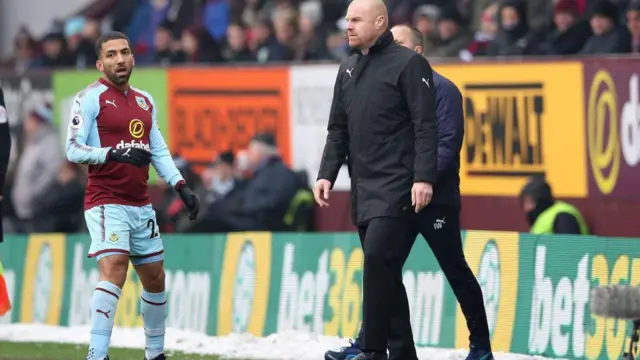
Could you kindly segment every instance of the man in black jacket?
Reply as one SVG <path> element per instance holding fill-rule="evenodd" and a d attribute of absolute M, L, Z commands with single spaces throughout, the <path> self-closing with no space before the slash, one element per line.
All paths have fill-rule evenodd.
<path fill-rule="evenodd" d="M 9 159 L 11 144 L 11 140 L 9 128 L 7 111 L 6 111 L 3 91 L 0 87 L 0 242 L 4 241 L 3 240 L 2 217 L 2 202 L 4 193 L 3 192 Z"/>
<path fill-rule="evenodd" d="M 388 29 L 388 16 L 384 2 L 377 0 L 354 0 L 349 6 L 346 17 L 349 46 L 360 51 L 343 62 L 338 71 L 330 114 L 327 139 L 314 192 L 315 199 L 322 206 L 327 206 L 329 192 L 347 155 L 351 175 L 352 213 L 364 250 L 363 298 L 362 352 L 354 359 L 361 360 L 387 359 L 387 340 L 391 332 L 390 325 L 394 319 L 393 330 L 406 348 L 403 352 L 417 360 L 411 327 L 407 296 L 402 280 L 402 268 L 414 243 L 417 232 L 413 225 L 419 221 L 432 221 L 442 215 L 423 210 L 430 202 L 437 173 L 437 137 L 434 88 L 432 71 L 428 61 L 418 54 L 394 43 L 392 34 Z"/>
<path fill-rule="evenodd" d="M 426 238 L 456 294 L 463 308 L 471 334 L 472 350 L 467 359 L 492 359 L 487 321 L 480 288 L 464 258 L 459 223 L 460 197 L 459 188 L 459 159 L 464 129 L 462 109 L 462 96 L 456 86 L 449 80 L 434 72 L 433 80 L 436 93 L 437 122 L 438 136 L 437 186 L 433 198 L 429 207 L 409 220 L 413 238 L 419 231 Z M 413 360 L 417 359 L 412 338 L 408 336 L 411 332 L 403 327 L 409 315 L 402 310 L 394 315 L 391 321 L 392 330 L 388 346 L 391 359 Z M 391 29 L 397 44 L 414 50 L 418 54 L 422 53 L 422 36 L 417 30 L 402 26 L 397 26 Z M 353 346 L 338 352 L 328 351 L 325 355 L 325 359 L 332 360 L 344 359 L 359 353 L 361 348 L 366 351 L 362 331 Z"/>

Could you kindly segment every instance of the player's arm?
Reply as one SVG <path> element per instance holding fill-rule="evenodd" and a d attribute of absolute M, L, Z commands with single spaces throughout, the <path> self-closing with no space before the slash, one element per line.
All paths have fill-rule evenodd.
<path fill-rule="evenodd" d="M 164 181 L 172 186 L 179 194 L 186 207 L 191 210 L 190 216 L 190 220 L 195 220 L 199 211 L 199 199 L 188 186 L 180 172 L 177 168 L 173 160 L 167 145 L 160 131 L 157 120 L 157 113 L 155 104 L 151 96 L 147 94 L 148 99 L 151 101 L 152 109 L 152 126 L 150 134 L 151 163 L 159 175 Z"/>
<path fill-rule="evenodd" d="M 328 132 L 319 170 L 317 180 L 323 179 L 329 180 L 333 186 L 340 170 L 349 152 L 349 138 L 347 118 L 347 114 L 342 104 L 341 97 L 341 78 L 344 72 L 342 65 L 338 71 L 334 88 L 332 104 L 330 110 L 329 119 L 327 128 Z"/>
<path fill-rule="evenodd" d="M 185 182 L 180 172 L 177 168 L 174 162 L 170 152 L 157 123 L 156 109 L 155 104 L 152 103 L 152 127 L 150 131 L 150 137 L 151 161 L 153 166 L 159 175 L 165 182 L 175 188 L 180 182 Z"/>
<path fill-rule="evenodd" d="M 88 92 L 78 94 L 75 98 L 72 107 L 67 134 L 66 149 L 67 158 L 71 162 L 83 164 L 105 164 L 108 160 L 108 155 L 110 148 L 92 147 L 88 145 L 88 138 L 93 131 L 97 132 L 96 120 L 100 110 L 99 99 L 94 93 L 87 91 Z"/>
<path fill-rule="evenodd" d="M 417 54 L 412 56 L 400 75 L 400 83 L 403 94 L 407 102 L 410 117 L 413 123 L 415 156 L 414 169 L 414 182 L 426 182 L 434 184 L 437 176 L 438 134 L 436 119 L 436 100 L 432 69 L 426 59 Z"/>

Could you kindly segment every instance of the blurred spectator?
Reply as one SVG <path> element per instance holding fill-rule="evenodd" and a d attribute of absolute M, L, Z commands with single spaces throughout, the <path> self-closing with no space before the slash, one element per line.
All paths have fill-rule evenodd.
<path fill-rule="evenodd" d="M 326 47 L 328 52 L 328 56 L 332 59 L 341 61 L 345 59 L 349 56 L 350 52 L 350 48 L 348 44 L 348 39 L 346 35 L 346 21 L 342 17 L 337 23 L 338 30 L 330 33 L 327 37 L 326 43 Z"/>
<path fill-rule="evenodd" d="M 529 27 L 527 21 L 525 3 L 519 0 L 506 0 L 499 9 L 499 29 L 496 39 L 490 45 L 488 49 L 488 55 L 493 56 L 503 56 L 524 55 L 527 47 L 527 36 L 529 31 Z"/>
<path fill-rule="evenodd" d="M 239 169 L 233 153 L 229 150 L 218 155 L 210 167 L 202 172 L 202 181 L 206 190 L 206 195 L 202 197 L 201 210 L 201 215 L 193 222 L 184 221 L 184 226 L 177 229 L 183 232 L 199 233 L 204 232 L 224 232 L 236 230 L 239 225 L 233 221 L 232 217 L 228 216 L 231 211 L 242 204 L 243 189 L 246 184 L 244 177 L 246 169 Z"/>
<path fill-rule="evenodd" d="M 529 40 L 529 45 L 531 49 L 531 53 L 539 55 L 568 55 L 577 54 L 592 35 L 591 27 L 588 22 L 580 19 L 578 5 L 576 0 L 558 0 L 554 7 L 553 21 L 549 25 L 534 33 Z"/>
<path fill-rule="evenodd" d="M 234 174 L 235 170 L 234 165 L 234 155 L 232 151 L 227 151 L 220 154 L 213 164 L 211 175 L 205 185 L 212 195 L 212 202 L 227 195 L 235 186 L 237 181 Z"/>
<path fill-rule="evenodd" d="M 57 180 L 38 202 L 38 206 L 34 210 L 33 218 L 38 220 L 33 226 L 34 231 L 41 232 L 55 232 L 72 233 L 80 231 L 84 231 L 84 203 L 85 183 L 82 178 L 80 169 L 77 164 L 70 163 L 65 161 L 60 167 Z"/>
<path fill-rule="evenodd" d="M 74 65 L 74 60 L 70 52 L 65 38 L 62 33 L 49 33 L 43 38 L 42 45 L 43 52 L 42 56 L 38 62 L 38 66 L 45 67 L 68 67 Z"/>
<path fill-rule="evenodd" d="M 202 25 L 202 19 L 203 7 L 206 0 L 170 0 L 171 5 L 167 13 L 166 20 L 171 22 L 174 38 L 179 38 L 183 30 L 194 25 L 198 26 Z"/>
<path fill-rule="evenodd" d="M 211 38 L 207 32 L 200 28 L 193 26 L 183 30 L 180 42 L 180 48 L 176 53 L 175 58 L 175 62 L 180 63 L 207 63 L 220 60 L 221 56 L 218 44 Z"/>
<path fill-rule="evenodd" d="M 243 225 L 244 229 L 277 231 L 282 229 L 283 218 L 297 189 L 297 181 L 295 173 L 283 163 L 277 148 L 274 135 L 269 133 L 255 135 L 248 148 L 249 163 L 252 170 L 252 177 L 249 181 L 244 192 L 242 208 L 246 221 Z"/>
<path fill-rule="evenodd" d="M 92 19 L 88 19 L 83 22 L 82 30 L 76 35 L 74 35 L 73 43 L 74 45 L 70 47 L 74 54 L 76 67 L 81 69 L 86 68 L 93 68 L 98 58 L 95 49 L 95 44 L 101 35 L 101 31 L 99 21 Z M 69 40 L 69 35 L 66 36 Z"/>
<path fill-rule="evenodd" d="M 167 66 L 174 62 L 175 58 L 173 49 L 174 41 L 170 26 L 168 22 L 163 22 L 165 23 L 160 24 L 156 30 L 154 41 L 154 54 L 153 63 L 162 65 L 163 66 Z"/>
<path fill-rule="evenodd" d="M 345 0 L 322 0 L 321 2 L 322 6 L 323 22 L 324 25 L 333 27 L 336 22 L 346 14 L 346 4 Z"/>
<path fill-rule="evenodd" d="M 275 39 L 278 44 L 284 48 L 285 54 L 285 60 L 293 60 L 293 49 L 295 45 L 294 42 L 295 36 L 298 30 L 297 15 L 296 11 L 288 7 L 284 7 L 275 10 L 272 17 Z"/>
<path fill-rule="evenodd" d="M 521 7 L 526 15 L 525 21 L 531 29 L 538 29 L 545 26 L 548 22 L 549 15 L 552 14 L 554 3 L 559 0 L 520 0 L 520 5 L 517 7 Z M 481 17 L 482 11 L 492 4 L 496 4 L 500 5 L 506 1 L 504 0 L 467 0 L 471 3 L 473 20 L 473 25 L 475 29 L 479 28 L 482 20 Z M 577 0 L 580 15 L 584 12 L 588 2 L 593 0 Z M 506 0 L 508 2 L 511 0 Z"/>
<path fill-rule="evenodd" d="M 246 31 L 243 25 L 239 23 L 232 23 L 227 29 L 227 35 L 226 44 L 222 52 L 222 59 L 228 62 L 243 62 L 256 61 L 255 57 L 248 47 Z"/>
<path fill-rule="evenodd" d="M 631 37 L 628 29 L 618 23 L 618 9 L 614 4 L 607 0 L 598 0 L 594 5 L 590 19 L 590 23 L 593 33 L 579 53 L 586 55 L 604 54 L 627 53 L 631 52 Z"/>
<path fill-rule="evenodd" d="M 294 60 L 300 61 L 315 60 L 323 60 L 329 58 L 326 48 L 326 37 L 325 30 L 322 26 L 322 5 L 320 1 L 314 0 L 307 0 L 300 4 L 300 8 L 298 20 L 299 31 L 295 47 L 295 53 Z"/>
<path fill-rule="evenodd" d="M 229 24 L 229 14 L 230 10 L 228 0 L 207 0 L 204 9 L 203 19 L 204 25 L 209 35 L 213 40 L 220 42 L 226 37 Z"/>
<path fill-rule="evenodd" d="M 238 231 L 281 231 L 285 229 L 284 218 L 299 187 L 299 182 L 295 173 L 284 164 L 278 153 L 274 135 L 269 133 L 255 135 L 249 146 L 247 154 L 252 177 L 240 188 L 227 195 L 224 199 L 212 203 L 209 210 L 207 224 L 212 227 L 211 231 L 221 232 Z"/>
<path fill-rule="evenodd" d="M 438 34 L 438 38 L 435 49 L 427 54 L 433 57 L 458 57 L 460 53 L 468 44 L 470 40 L 470 36 L 464 24 L 464 20 L 458 10 L 454 7 L 448 7 L 442 12 L 437 24 Z"/>
<path fill-rule="evenodd" d="M 250 178 L 251 174 L 251 169 L 250 167 L 248 151 L 246 150 L 241 150 L 237 152 L 237 153 L 234 159 L 234 176 L 238 179 L 244 180 Z"/>
<path fill-rule="evenodd" d="M 13 57 L 4 64 L 10 67 L 19 74 L 36 65 L 37 59 L 37 44 L 31 34 L 26 27 L 22 27 L 18 32 L 14 38 L 14 48 Z"/>
<path fill-rule="evenodd" d="M 633 0 L 629 5 L 626 15 L 627 27 L 631 35 L 631 52 L 636 53 L 636 54 L 640 52 L 640 0 Z"/>
<path fill-rule="evenodd" d="M 38 222 L 34 215 L 42 200 L 53 187 L 58 177 L 63 157 L 55 129 L 52 124 L 53 112 L 50 103 L 35 108 L 23 124 L 25 136 L 25 145 L 18 165 L 13 184 L 12 197 L 15 212 L 22 225 L 22 231 L 38 231 Z"/>
<path fill-rule="evenodd" d="M 126 33 L 132 40 L 133 36 L 132 31 L 128 28 L 130 24 L 133 20 L 136 14 L 138 9 L 143 5 L 143 0 L 128 0 L 126 1 L 116 1 L 110 13 L 112 21 L 111 22 L 111 27 L 114 31 L 118 31 Z"/>
<path fill-rule="evenodd" d="M 266 18 L 261 18 L 256 20 L 255 24 L 251 31 L 249 43 L 249 47 L 255 54 L 258 62 L 262 63 L 278 61 L 288 61 L 293 59 L 293 55 L 292 50 L 281 44 L 273 34 L 271 26 Z"/>
<path fill-rule="evenodd" d="M 64 25 L 64 34 L 68 47 L 69 53 L 75 53 L 78 49 L 80 42 L 82 38 L 82 33 L 87 22 L 85 18 L 80 16 L 69 19 Z"/>
<path fill-rule="evenodd" d="M 232 2 L 232 9 L 236 7 L 235 11 L 232 10 L 233 13 L 239 13 L 238 20 L 243 23 L 250 27 L 254 26 L 257 21 L 259 16 L 260 10 L 265 2 L 265 0 L 240 0 Z M 232 20 L 236 20 L 235 18 Z"/>
<path fill-rule="evenodd" d="M 544 178 L 531 177 L 521 191 L 520 198 L 520 202 L 528 223 L 531 227 L 530 232 L 534 234 L 576 234 L 589 235 L 588 225 L 577 208 L 567 203 L 555 200 L 550 185 L 546 182 Z"/>
<path fill-rule="evenodd" d="M 497 3 L 492 3 L 486 8 L 482 14 L 482 19 L 479 30 L 475 34 L 473 39 L 466 49 L 461 51 L 460 56 L 463 60 L 468 61 L 472 60 L 475 56 L 487 56 L 489 46 L 496 36 L 498 29 L 497 13 L 499 7 Z"/>
<path fill-rule="evenodd" d="M 424 41 L 424 54 L 429 55 L 435 50 L 435 42 L 437 42 L 438 38 L 436 27 L 437 21 L 440 16 L 441 9 L 434 5 L 422 5 L 415 10 L 413 16 L 413 26 L 422 33 Z"/>

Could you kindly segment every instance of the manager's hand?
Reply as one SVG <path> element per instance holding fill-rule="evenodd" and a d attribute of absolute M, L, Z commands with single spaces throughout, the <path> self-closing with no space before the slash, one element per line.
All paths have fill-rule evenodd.
<path fill-rule="evenodd" d="M 319 179 L 316 183 L 313 188 L 313 192 L 316 203 L 323 207 L 328 207 L 329 205 L 328 201 L 329 197 L 329 193 L 332 185 L 330 181 L 325 179 Z"/>
<path fill-rule="evenodd" d="M 416 213 L 420 212 L 424 208 L 429 204 L 432 198 L 433 194 L 433 189 L 432 184 L 425 182 L 417 182 L 413 185 L 411 194 L 412 196 L 412 205 L 414 208 Z"/>

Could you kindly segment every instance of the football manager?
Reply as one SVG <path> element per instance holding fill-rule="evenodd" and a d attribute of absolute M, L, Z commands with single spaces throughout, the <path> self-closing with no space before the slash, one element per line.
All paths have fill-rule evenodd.
<path fill-rule="evenodd" d="M 365 254 L 364 275 L 364 318 L 361 333 L 356 343 L 357 360 L 386 359 L 386 348 L 390 348 L 392 358 L 412 360 L 417 359 L 410 323 L 409 309 L 401 272 L 418 232 L 422 233 L 429 243 L 462 306 L 471 334 L 472 349 L 467 359 L 492 359 L 487 322 L 480 288 L 463 255 L 459 224 L 459 154 L 463 132 L 461 96 L 455 85 L 443 78 L 434 85 L 433 73 L 427 61 L 408 44 L 403 44 L 388 31 L 387 14 L 383 3 L 373 0 L 355 0 L 350 6 L 347 14 L 349 42 L 352 47 L 360 50 L 361 54 L 352 56 L 341 65 L 338 73 L 328 127 L 328 135 L 314 194 L 320 206 L 328 206 L 329 191 L 343 162 L 347 157 L 351 176 L 353 219 L 357 226 Z M 436 85 L 451 93 L 449 97 L 442 97 L 436 121 Z M 417 41 L 409 35 L 404 41 Z M 435 196 L 431 201 L 436 179 Z M 329 358 L 339 359 L 328 352 Z"/>

